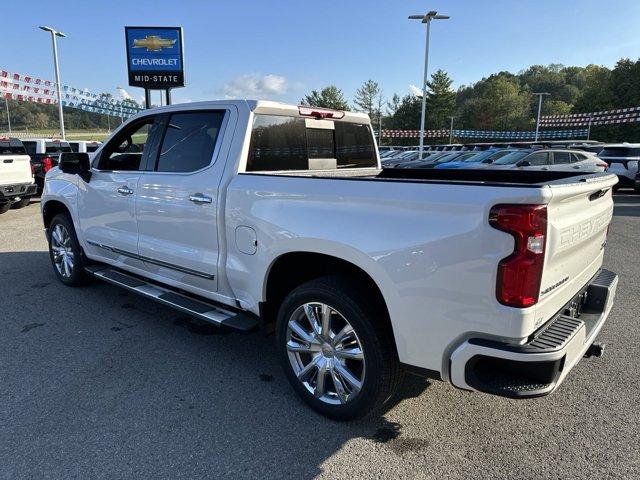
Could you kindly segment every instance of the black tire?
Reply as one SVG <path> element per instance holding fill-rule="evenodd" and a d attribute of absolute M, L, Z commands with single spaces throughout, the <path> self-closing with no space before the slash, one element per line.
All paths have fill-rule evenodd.
<path fill-rule="evenodd" d="M 11 208 L 11 204 L 9 203 L 2 203 L 4 204 L 0 204 L 0 214 L 6 213 Z"/>
<path fill-rule="evenodd" d="M 84 269 L 87 262 L 82 249 L 78 242 L 73 223 L 70 217 L 67 213 L 62 213 L 55 216 L 52 220 L 47 230 L 47 235 L 49 247 L 49 252 L 54 272 L 60 281 L 67 286 L 75 287 L 84 286 L 90 283 L 91 279 Z M 58 225 L 65 229 L 69 236 L 67 246 L 73 254 L 73 266 L 70 270 L 70 275 L 65 275 L 59 271 L 54 258 L 54 252 L 52 248 L 53 235 Z"/>
<path fill-rule="evenodd" d="M 382 315 L 372 304 L 370 295 L 347 278 L 336 276 L 326 276 L 302 284 L 287 295 L 279 309 L 276 328 L 278 354 L 288 379 L 294 389 L 305 402 L 322 415 L 337 420 L 349 420 L 377 413 L 393 396 L 403 376 L 403 371 L 400 367 L 389 325 L 385 322 L 386 312 Z M 289 320 L 302 305 L 311 302 L 319 302 L 330 306 L 342 316 L 354 329 L 362 347 L 366 370 L 360 391 L 353 398 L 342 404 L 329 404 L 315 397 L 298 378 L 290 362 L 286 344 Z"/>
<path fill-rule="evenodd" d="M 13 209 L 20 209 L 25 207 L 29 205 L 31 200 L 30 196 L 29 197 L 23 198 L 19 201 L 12 204 L 11 207 Z"/>

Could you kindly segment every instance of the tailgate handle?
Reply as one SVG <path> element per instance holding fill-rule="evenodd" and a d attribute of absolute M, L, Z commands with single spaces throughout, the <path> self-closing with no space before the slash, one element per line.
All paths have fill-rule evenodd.
<path fill-rule="evenodd" d="M 2 161 L 4 162 L 2 163 L 4 163 L 8 164 L 13 162 L 13 159 L 6 159 Z"/>
<path fill-rule="evenodd" d="M 602 197 L 607 193 L 609 189 L 607 187 L 606 189 L 602 189 L 593 193 L 589 196 L 589 200 L 592 201 L 596 200 Z"/>

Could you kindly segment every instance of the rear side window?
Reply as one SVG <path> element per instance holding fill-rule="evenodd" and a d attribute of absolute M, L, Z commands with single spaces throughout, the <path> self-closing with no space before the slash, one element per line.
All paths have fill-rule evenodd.
<path fill-rule="evenodd" d="M 87 145 L 86 147 L 86 151 L 89 153 L 95 152 L 98 149 L 99 145 Z"/>
<path fill-rule="evenodd" d="M 588 158 L 586 155 L 578 153 L 572 153 L 572 162 L 577 162 L 582 161 Z"/>
<path fill-rule="evenodd" d="M 640 148 L 620 147 L 605 147 L 599 154 L 600 157 L 640 157 Z"/>
<path fill-rule="evenodd" d="M 79 153 L 79 143 L 71 143 L 69 144 L 72 151 L 77 153 L 78 151 Z"/>
<path fill-rule="evenodd" d="M 27 142 L 23 142 L 23 143 L 28 155 L 33 156 L 37 155 L 36 154 L 36 142 L 32 141 L 25 141 Z"/>
<path fill-rule="evenodd" d="M 11 139 L 7 140 L 0 140 L 0 155 L 26 155 L 27 153 L 25 147 L 21 141 L 16 139 Z"/>
<path fill-rule="evenodd" d="M 72 152 L 70 145 L 66 142 L 45 142 L 45 153 L 53 153 Z"/>
<path fill-rule="evenodd" d="M 549 164 L 548 157 L 549 156 L 548 152 L 537 152 L 527 156 L 524 160 L 528 162 L 532 166 L 541 166 Z"/>
<path fill-rule="evenodd" d="M 377 163 L 373 139 L 368 125 L 336 121 L 324 121 L 294 117 L 269 115 L 255 115 L 246 170 L 254 171 L 304 170 L 330 168 L 376 167 Z"/>
<path fill-rule="evenodd" d="M 178 113 L 170 116 L 167 125 L 166 130 L 159 154 L 156 170 L 160 172 L 192 172 L 202 169 L 210 164 L 218 135 L 225 113 L 221 111 L 203 111 L 201 112 Z"/>
<path fill-rule="evenodd" d="M 566 164 L 570 163 L 570 153 L 568 152 L 554 152 L 554 164 Z"/>

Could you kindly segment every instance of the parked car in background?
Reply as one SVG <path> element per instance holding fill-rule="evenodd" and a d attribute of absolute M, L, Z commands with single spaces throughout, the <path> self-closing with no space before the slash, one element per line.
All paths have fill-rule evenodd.
<path fill-rule="evenodd" d="M 619 183 L 616 187 L 633 187 L 638 194 L 640 191 L 635 186 L 635 178 L 639 171 L 638 167 L 640 159 L 640 144 L 623 143 L 621 144 L 607 144 L 597 156 L 609 165 L 608 172 L 618 175 Z"/>
<path fill-rule="evenodd" d="M 592 153 L 597 155 L 603 150 L 606 145 L 603 143 L 576 143 L 574 144 L 570 144 L 567 148 L 580 150 Z"/>
<path fill-rule="evenodd" d="M 607 164 L 596 156 L 587 152 L 565 149 L 540 149 L 524 150 L 514 151 L 491 163 L 479 165 L 478 167 L 504 169 L 545 170 L 588 172 L 604 172 L 607 168 Z"/>
<path fill-rule="evenodd" d="M 56 139 L 46 138 L 30 138 L 22 140 L 26 150 L 31 159 L 31 165 L 37 187 L 37 195 L 41 194 L 44 186 L 44 179 L 47 172 L 57 165 L 60 154 L 64 152 L 73 152 L 68 142 Z"/>
<path fill-rule="evenodd" d="M 474 155 L 463 159 L 457 158 L 449 162 L 439 164 L 434 168 L 443 169 L 468 168 L 472 168 L 483 163 L 488 164 L 492 163 L 502 157 L 512 152 L 512 150 L 503 149 L 505 150 L 495 150 L 473 151 Z"/>
<path fill-rule="evenodd" d="M 102 142 L 94 141 L 67 141 L 73 152 L 84 153 L 94 153 L 98 149 Z"/>
<path fill-rule="evenodd" d="M 0 214 L 4 213 L 11 208 L 21 208 L 28 205 L 31 197 L 36 193 L 36 186 L 34 181 L 29 157 L 22 142 L 16 138 L 0 137 Z"/>
<path fill-rule="evenodd" d="M 422 169 L 425 168 L 430 169 L 442 164 L 455 160 L 463 160 L 477 154 L 475 152 L 453 151 L 448 151 L 436 156 L 423 158 L 422 160 L 417 160 L 410 162 L 406 162 L 398 166 L 398 168 L 418 168 Z"/>

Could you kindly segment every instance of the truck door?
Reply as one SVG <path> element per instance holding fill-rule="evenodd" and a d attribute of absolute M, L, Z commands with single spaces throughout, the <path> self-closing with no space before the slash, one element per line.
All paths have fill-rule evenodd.
<path fill-rule="evenodd" d="M 138 245 L 138 233 L 135 206 L 137 199 L 136 190 L 138 179 L 147 162 L 155 133 L 158 129 L 155 116 L 148 116 L 127 126 L 107 143 L 93 163 L 92 174 L 89 182 L 82 182 L 78 194 L 78 211 L 81 234 L 87 244 L 87 253 L 91 256 L 100 257 L 110 263 L 125 263 L 138 267 Z"/>
<path fill-rule="evenodd" d="M 139 235 L 138 250 L 149 272 L 167 279 L 177 285 L 197 288 L 196 293 L 213 292 L 217 291 L 218 239 L 218 229 L 221 207 L 218 203 L 218 193 L 230 141 L 226 141 L 224 131 L 229 123 L 230 109 L 182 111 L 166 114 L 163 119 L 162 138 L 153 166 L 139 177 L 137 188 L 138 194 L 136 208 Z"/>

